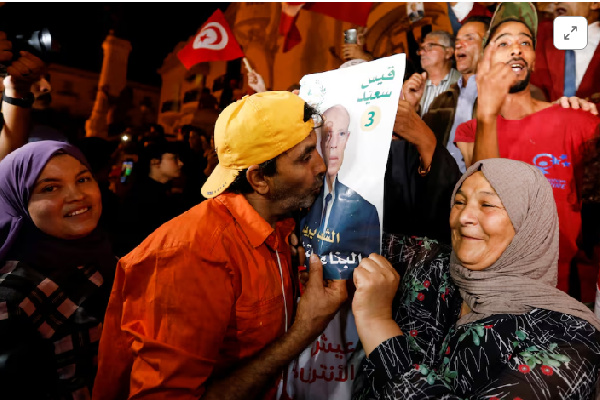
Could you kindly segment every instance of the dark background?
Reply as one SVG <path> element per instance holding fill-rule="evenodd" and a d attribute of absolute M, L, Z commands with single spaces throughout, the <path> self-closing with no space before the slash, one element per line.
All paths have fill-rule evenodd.
<path fill-rule="evenodd" d="M 136 82 L 160 86 L 160 75 L 156 72 L 165 58 L 179 42 L 188 40 L 212 14 L 218 8 L 224 12 L 230 3 L 143 3 L 6 3 L 0 7 L 0 29 L 10 35 L 25 34 L 47 27 L 60 45 L 60 50 L 46 59 L 46 61 L 99 73 L 102 65 L 102 44 L 110 29 L 114 29 L 116 36 L 131 41 L 132 49 L 129 57 L 127 79 Z"/>

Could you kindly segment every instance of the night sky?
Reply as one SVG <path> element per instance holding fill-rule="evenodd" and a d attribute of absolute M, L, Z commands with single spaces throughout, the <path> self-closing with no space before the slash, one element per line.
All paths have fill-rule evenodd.
<path fill-rule="evenodd" d="M 48 61 L 99 73 L 102 65 L 102 43 L 111 28 L 115 29 L 116 36 L 130 40 L 132 47 L 128 62 L 128 80 L 158 86 L 162 83 L 156 71 L 161 66 L 164 59 L 173 49 L 179 41 L 188 40 L 218 7 L 224 12 L 230 3 L 218 3 L 190 2 L 188 3 L 6 3 L 0 7 L 0 29 L 10 34 L 20 34 L 29 33 L 42 28 L 48 28 L 61 45 L 59 52 L 50 56 Z"/>

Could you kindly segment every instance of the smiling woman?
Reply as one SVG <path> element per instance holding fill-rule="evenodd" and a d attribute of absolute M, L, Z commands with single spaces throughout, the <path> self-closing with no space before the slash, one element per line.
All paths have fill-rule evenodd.
<path fill-rule="evenodd" d="M 96 228 L 102 210 L 102 206 L 99 188 L 90 171 L 83 163 L 73 156 L 66 154 L 59 154 L 50 159 L 40 174 L 34 186 L 28 206 L 29 213 L 34 224 L 41 230 L 49 235 L 64 239 L 77 239 L 86 236 Z"/>
<path fill-rule="evenodd" d="M 8 155 L 0 164 L 0 360 L 0 386 L 6 398 L 89 398 L 96 370 L 97 348 L 116 263 L 107 238 L 97 227 L 102 210 L 100 192 L 83 155 L 74 147 L 66 143 L 51 141 L 42 141 L 28 144 Z"/>
<path fill-rule="evenodd" d="M 600 366 L 600 321 L 582 304 L 556 288 L 558 252 L 558 217 L 550 185 L 539 169 L 522 162 L 498 158 L 480 161 L 469 168 L 455 187 L 450 222 L 452 233 L 452 253 L 435 241 L 424 238 L 393 237 L 382 246 L 393 266 L 381 258 L 378 264 L 362 265 L 355 270 L 354 281 L 357 287 L 352 304 L 360 339 L 367 356 L 359 373 L 358 382 L 367 381 L 355 398 L 396 399 L 410 398 L 461 399 L 551 399 L 560 398 L 593 399 Z M 405 275 L 398 289 L 398 269 Z"/>

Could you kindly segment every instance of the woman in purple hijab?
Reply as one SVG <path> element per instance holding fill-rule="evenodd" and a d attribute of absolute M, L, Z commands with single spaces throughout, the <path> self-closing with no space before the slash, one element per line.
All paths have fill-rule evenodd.
<path fill-rule="evenodd" d="M 97 349 L 116 262 L 106 235 L 97 226 L 102 210 L 100 191 L 87 162 L 79 150 L 70 144 L 53 141 L 42 141 L 27 144 L 11 153 L 0 162 L 0 388 L 3 398 L 38 399 L 89 398 L 96 371 Z"/>

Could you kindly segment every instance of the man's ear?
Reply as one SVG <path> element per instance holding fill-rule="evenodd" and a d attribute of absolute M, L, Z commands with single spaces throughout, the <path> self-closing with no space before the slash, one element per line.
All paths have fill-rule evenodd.
<path fill-rule="evenodd" d="M 263 173 L 260 169 L 258 165 L 251 165 L 248 169 L 246 173 L 246 178 L 250 185 L 254 190 L 256 192 L 261 195 L 265 195 L 269 193 L 270 187 Z"/>
<path fill-rule="evenodd" d="M 449 60 L 453 57 L 455 53 L 454 48 L 445 48 L 445 59 Z"/>
<path fill-rule="evenodd" d="M 152 166 L 156 166 L 160 165 L 161 161 L 160 159 L 154 159 L 154 158 L 150 160 L 150 164 L 151 168 Z"/>

